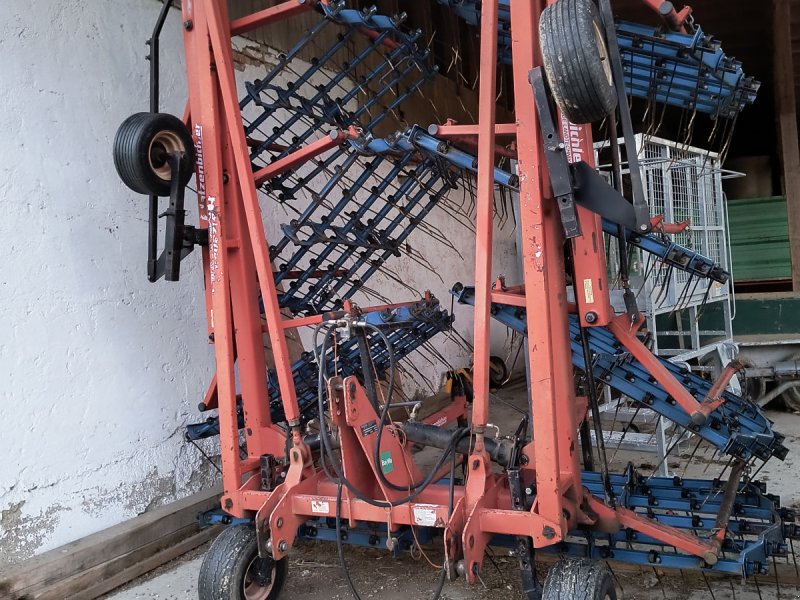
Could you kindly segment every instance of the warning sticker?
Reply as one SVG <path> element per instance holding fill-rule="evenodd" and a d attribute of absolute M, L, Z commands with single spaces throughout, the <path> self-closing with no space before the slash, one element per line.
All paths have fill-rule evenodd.
<path fill-rule="evenodd" d="M 427 526 L 429 527 L 434 526 L 437 520 L 435 505 L 415 505 L 413 508 L 413 515 L 415 524 L 421 526 Z"/>
<path fill-rule="evenodd" d="M 590 304 L 594 303 L 593 287 L 593 283 L 591 279 L 584 279 L 584 296 L 586 304 Z"/>
<path fill-rule="evenodd" d="M 312 513 L 319 514 L 327 514 L 330 512 L 329 507 L 329 502 L 321 500 L 311 500 L 311 507 Z"/>
<path fill-rule="evenodd" d="M 362 436 L 367 436 L 377 431 L 377 422 L 374 420 L 367 423 L 361 425 L 360 428 Z"/>

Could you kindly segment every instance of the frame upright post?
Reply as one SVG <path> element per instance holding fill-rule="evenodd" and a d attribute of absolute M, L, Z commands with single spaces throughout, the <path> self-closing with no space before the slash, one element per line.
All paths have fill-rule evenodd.
<path fill-rule="evenodd" d="M 528 77 L 531 70 L 540 64 L 538 22 L 545 4 L 543 0 L 518 0 L 511 3 L 511 34 L 518 157 L 519 187 L 526 308 L 528 325 L 531 410 L 533 425 L 534 468 L 536 473 L 537 495 L 532 511 L 553 525 L 533 534 L 534 546 L 540 547 L 559 542 L 567 533 L 570 525 L 564 515 L 564 496 L 574 501 L 581 493 L 574 406 L 576 402 L 572 372 L 567 316 L 568 312 L 563 252 L 564 238 L 558 211 L 553 199 L 545 194 L 546 169 L 536 108 Z"/>
<path fill-rule="evenodd" d="M 473 380 L 474 394 L 472 417 L 472 426 L 476 436 L 475 453 L 483 452 L 483 433 L 488 420 L 490 332 L 491 315 L 492 249 L 494 214 L 494 182 L 496 95 L 497 43 L 498 35 L 498 0 L 485 0 L 482 5 L 481 22 L 479 101 L 478 160 L 476 195 L 477 212 L 476 227 L 474 340 Z"/>

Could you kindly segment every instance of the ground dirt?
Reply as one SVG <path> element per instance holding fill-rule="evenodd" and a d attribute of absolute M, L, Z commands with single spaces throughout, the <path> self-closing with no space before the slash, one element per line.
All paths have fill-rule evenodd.
<path fill-rule="evenodd" d="M 641 600 L 705 599 L 720 600 L 772 600 L 800 598 L 800 578 L 797 574 L 781 584 L 768 579 L 750 580 L 744 584 L 736 578 L 704 577 L 695 573 L 648 569 L 615 567 L 614 574 L 620 599 Z M 408 555 L 393 560 L 385 550 L 345 547 L 345 554 L 349 570 L 361 597 L 385 600 L 423 600 L 431 598 L 439 573 L 422 558 L 415 559 Z M 320 542 L 305 542 L 294 548 L 290 557 L 289 577 L 281 597 L 293 600 L 331 599 L 344 600 L 352 597 L 340 568 L 335 544 Z M 106 596 L 104 600 L 193 600 L 197 599 L 196 582 L 205 547 L 196 550 Z M 446 584 L 441 599 L 447 600 L 521 599 L 518 562 L 503 549 L 496 549 L 493 556 L 484 563 L 481 583 L 471 587 L 462 578 Z M 775 411 L 768 416 L 777 422 L 776 428 L 785 435 L 790 454 L 786 461 L 771 460 L 759 474 L 758 478 L 767 482 L 769 491 L 780 495 L 784 505 L 800 508 L 800 478 L 796 474 L 796 463 L 800 454 L 800 416 Z M 713 479 L 719 475 L 726 463 L 701 444 L 695 452 L 693 443 L 669 459 L 673 475 Z M 525 385 L 516 385 L 493 395 L 491 418 L 504 432 L 515 428 L 526 402 Z M 630 461 L 645 475 L 650 475 L 656 466 L 653 454 L 617 451 L 610 447 L 608 454 L 614 471 L 622 471 Z M 433 563 L 441 560 L 440 550 L 433 546 L 428 551 Z M 795 573 L 793 559 L 780 559 L 786 569 Z M 423 467 L 430 459 L 427 451 L 415 458 Z M 539 566 L 540 578 L 545 576 L 549 562 L 544 560 Z"/>

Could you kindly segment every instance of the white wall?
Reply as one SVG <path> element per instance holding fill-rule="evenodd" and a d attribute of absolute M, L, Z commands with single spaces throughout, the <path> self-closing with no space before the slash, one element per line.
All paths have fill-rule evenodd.
<path fill-rule="evenodd" d="M 0 203 L 0 237 L 6 258 L 0 270 L 0 440 L 0 567 L 125 520 L 145 510 L 207 486 L 212 479 L 196 451 L 182 442 L 182 425 L 197 419 L 196 406 L 213 371 L 213 354 L 207 345 L 198 254 L 185 261 L 181 282 L 150 284 L 145 279 L 147 201 L 124 187 L 114 172 L 110 147 L 117 125 L 131 113 L 147 109 L 148 73 L 144 44 L 161 6 L 153 0 L 55 1 L 4 0 L 0 5 Z M 162 37 L 162 110 L 182 115 L 185 96 L 180 14 L 171 12 Z M 455 281 L 472 282 L 471 266 L 453 253 L 430 247 L 426 238 L 415 236 L 410 240 L 440 266 L 444 283 L 409 265 L 394 265 L 418 289 L 430 288 L 449 307 L 448 287 Z M 515 282 L 513 228 L 509 225 L 497 235 L 495 270 Z M 471 236 L 440 211 L 430 218 L 457 243 L 469 263 L 475 255 Z M 471 338 L 471 308 L 457 309 L 457 326 Z M 445 354 L 457 365 L 469 360 L 455 345 L 442 342 Z M 506 341 L 503 329 L 496 334 L 497 352 Z M 427 364 L 423 371 L 433 378 L 440 367 Z M 258 70 L 248 66 L 247 78 L 255 78 Z M 385 283 L 386 296 L 398 293 Z"/>
<path fill-rule="evenodd" d="M 0 132 L 0 206 L 0 237 L 6 258 L 0 270 L 0 380 L 4 381 L 0 409 L 2 461 L 0 471 L 0 565 L 64 543 L 113 524 L 207 484 L 203 475 L 193 474 L 199 463 L 196 451 L 183 445 L 180 425 L 193 414 L 212 370 L 212 355 L 206 343 L 198 263 L 190 259 L 182 283 L 150 285 L 145 278 L 147 200 L 125 189 L 114 172 L 110 146 L 117 126 L 130 113 L 147 109 L 148 75 L 144 44 L 160 8 L 154 1 L 6 0 L 0 4 Z M 182 113 L 184 83 L 179 13 L 170 14 L 162 42 L 163 62 L 163 107 Z"/>

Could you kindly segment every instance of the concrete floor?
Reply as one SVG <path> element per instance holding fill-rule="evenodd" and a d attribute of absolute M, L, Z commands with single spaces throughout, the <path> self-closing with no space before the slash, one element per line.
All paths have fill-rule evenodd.
<path fill-rule="evenodd" d="M 642 569 L 615 573 L 620 598 L 641 599 L 742 600 L 800 598 L 800 576 L 782 585 L 762 579 L 757 583 L 751 580 L 744 584 L 737 580 L 717 577 L 706 579 L 679 572 Z M 422 559 L 416 560 L 408 556 L 393 561 L 384 551 L 359 548 L 346 548 L 346 555 L 351 574 L 363 598 L 380 598 L 384 600 L 413 600 L 430 598 L 439 574 Z M 346 599 L 351 596 L 339 567 L 335 546 L 331 543 L 303 543 L 294 549 L 290 559 L 289 579 L 282 596 L 294 600 L 309 600 L 321 598 Z M 205 548 L 201 548 L 106 596 L 106 600 L 195 600 L 197 575 Z M 800 416 L 783 412 L 771 412 L 768 416 L 777 423 L 776 428 L 786 436 L 786 445 L 793 450 L 783 463 L 774 459 L 760 472 L 759 479 L 768 482 L 768 491 L 781 495 L 783 505 L 800 509 L 800 481 L 796 468 L 800 455 Z M 485 565 L 483 584 L 471 588 L 462 580 L 447 584 L 442 598 L 446 600 L 482 600 L 520 597 L 517 560 L 499 553 Z M 503 428 L 514 429 L 525 404 L 525 387 L 519 384 L 500 391 L 492 404 L 492 420 Z M 700 447 L 690 465 L 679 456 L 669 459 L 675 475 L 712 479 L 720 473 L 726 461 L 716 461 L 711 450 Z M 657 462 L 652 455 L 633 452 L 611 451 L 612 469 L 620 472 L 630 460 L 645 474 L 649 475 Z M 438 560 L 434 549 L 430 559 Z M 543 577 L 547 566 L 540 566 Z"/>

